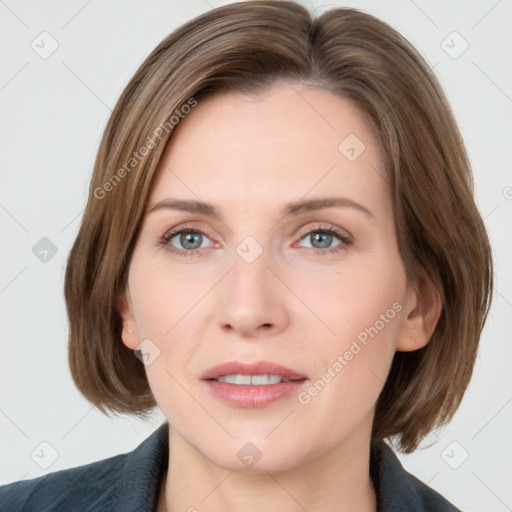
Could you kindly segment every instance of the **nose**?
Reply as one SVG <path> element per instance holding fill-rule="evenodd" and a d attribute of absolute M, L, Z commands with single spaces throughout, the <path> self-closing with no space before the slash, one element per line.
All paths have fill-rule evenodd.
<path fill-rule="evenodd" d="M 223 281 L 219 306 L 218 317 L 221 329 L 245 338 L 257 338 L 265 334 L 270 336 L 287 328 L 288 316 L 285 301 L 287 288 L 277 276 L 276 265 L 272 265 L 271 258 L 268 252 L 264 250 L 255 261 L 249 262 L 238 254 L 234 254 L 232 269 Z"/>

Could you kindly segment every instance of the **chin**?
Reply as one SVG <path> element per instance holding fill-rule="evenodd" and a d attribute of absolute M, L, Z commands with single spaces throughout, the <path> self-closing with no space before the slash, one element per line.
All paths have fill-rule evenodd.
<path fill-rule="evenodd" d="M 302 458 L 298 451 L 305 449 L 303 440 L 300 445 L 284 444 L 276 439 L 274 443 L 262 436 L 261 438 L 253 437 L 253 441 L 248 440 L 249 436 L 241 436 L 241 438 L 231 439 L 226 443 L 215 443 L 215 447 L 202 447 L 196 445 L 196 449 L 217 466 L 227 470 L 251 474 L 276 473 L 292 469 L 298 466 Z"/>

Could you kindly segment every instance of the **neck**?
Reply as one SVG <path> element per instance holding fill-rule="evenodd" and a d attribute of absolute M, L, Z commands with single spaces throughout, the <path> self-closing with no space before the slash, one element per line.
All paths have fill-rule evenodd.
<path fill-rule="evenodd" d="M 171 427 L 169 434 L 170 441 L 169 472 L 163 479 L 157 512 L 174 512 L 179 510 L 209 512 L 231 512 L 254 509 L 254 504 L 258 502 L 258 509 L 271 511 L 292 512 L 302 509 L 311 512 L 325 512 L 335 510 L 342 512 L 357 510 L 361 512 L 377 512 L 377 498 L 369 472 L 370 452 L 369 437 L 345 441 L 327 452 L 286 471 L 251 473 L 227 470 L 214 464 L 191 446 Z"/>

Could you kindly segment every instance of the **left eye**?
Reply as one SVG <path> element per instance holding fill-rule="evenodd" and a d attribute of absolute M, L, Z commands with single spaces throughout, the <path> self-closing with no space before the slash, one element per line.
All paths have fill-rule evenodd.
<path fill-rule="evenodd" d="M 305 239 L 310 241 L 311 244 L 319 244 L 317 245 L 310 245 L 309 247 L 316 249 L 325 249 L 333 247 L 331 244 L 334 238 L 338 238 L 340 240 L 339 244 L 335 245 L 340 245 L 343 241 L 340 236 L 332 231 L 328 230 L 314 230 L 316 231 L 311 231 L 302 237 L 301 236 L 301 240 Z"/>

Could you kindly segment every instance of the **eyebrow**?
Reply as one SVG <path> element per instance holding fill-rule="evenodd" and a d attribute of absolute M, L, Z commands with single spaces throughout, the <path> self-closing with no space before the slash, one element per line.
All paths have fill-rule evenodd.
<path fill-rule="evenodd" d="M 297 216 L 301 214 L 325 208 L 339 207 L 350 208 L 354 209 L 363 213 L 371 219 L 375 219 L 375 215 L 366 207 L 356 202 L 344 197 L 326 197 L 322 198 L 303 200 L 286 204 L 281 213 L 282 216 Z M 168 198 L 155 203 L 148 211 L 149 213 L 163 209 L 170 209 L 192 213 L 196 213 L 223 220 L 222 215 L 214 205 L 200 201 L 180 199 Z"/>

